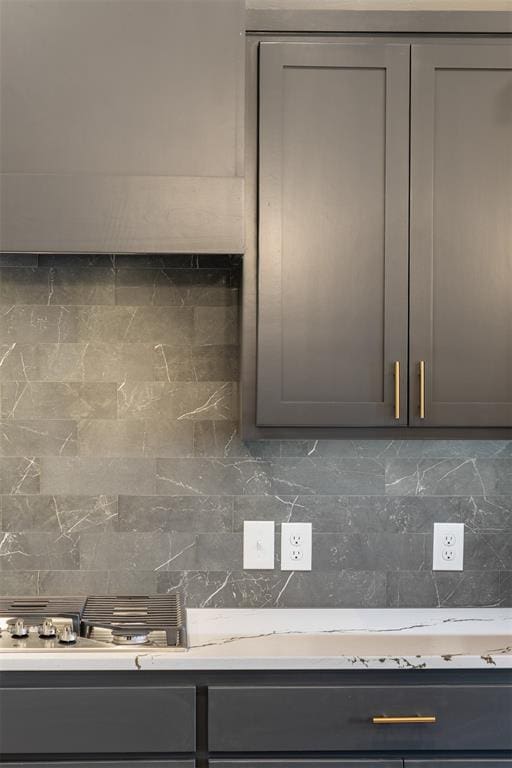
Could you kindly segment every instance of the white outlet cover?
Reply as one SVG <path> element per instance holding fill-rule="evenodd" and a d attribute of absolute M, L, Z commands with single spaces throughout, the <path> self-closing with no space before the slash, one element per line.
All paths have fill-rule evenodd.
<path fill-rule="evenodd" d="M 247 570 L 251 569 L 264 570 L 273 570 L 275 566 L 274 557 L 275 559 L 275 526 L 274 521 L 244 521 L 243 548 L 243 568 Z"/>
<path fill-rule="evenodd" d="M 450 571 L 455 570 L 459 571 L 463 570 L 464 538 L 464 523 L 434 523 L 433 550 L 433 570 Z"/>
<path fill-rule="evenodd" d="M 283 523 L 281 526 L 281 570 L 288 571 L 312 571 L 312 523 Z"/>

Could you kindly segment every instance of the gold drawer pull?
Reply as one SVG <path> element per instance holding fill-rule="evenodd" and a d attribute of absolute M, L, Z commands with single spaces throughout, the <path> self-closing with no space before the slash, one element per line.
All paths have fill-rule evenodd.
<path fill-rule="evenodd" d="M 400 362 L 395 360 L 394 367 L 394 393 L 395 401 L 394 416 L 396 420 L 400 420 Z"/>
<path fill-rule="evenodd" d="M 374 716 L 371 721 L 375 724 L 432 724 L 436 723 L 436 716 L 398 716 L 394 717 L 382 716 Z"/>
<path fill-rule="evenodd" d="M 425 361 L 421 360 L 419 363 L 419 389 L 420 387 L 419 396 L 419 415 L 420 419 L 425 419 Z"/>

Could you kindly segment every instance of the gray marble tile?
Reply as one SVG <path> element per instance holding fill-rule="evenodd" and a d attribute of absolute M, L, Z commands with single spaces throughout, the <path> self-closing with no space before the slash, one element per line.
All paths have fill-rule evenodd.
<path fill-rule="evenodd" d="M 40 378 L 39 371 L 38 349 L 33 345 L 21 344 L 17 342 L 13 342 L 5 344 L 0 343 L 0 382 L 5 381 L 15 381 L 34 380 Z"/>
<path fill-rule="evenodd" d="M 105 458 L 83 457 L 75 458 L 52 457 L 41 459 L 41 493 L 51 495 L 113 495 L 122 493 L 155 494 L 155 460 L 147 458 Z"/>
<path fill-rule="evenodd" d="M 464 539 L 464 569 L 472 571 L 498 571 L 505 570 L 512 567 L 512 533 L 499 532 L 501 533 L 466 533 Z"/>
<path fill-rule="evenodd" d="M 185 346 L 192 343 L 193 331 L 193 309 L 188 307 L 101 306 L 79 307 L 77 315 L 77 341 L 84 342 L 123 343 L 159 343 L 180 346 Z"/>
<path fill-rule="evenodd" d="M 100 571 L 72 570 L 62 570 L 58 568 L 54 570 L 42 570 L 36 573 L 37 581 L 37 593 L 41 595 L 83 595 L 106 594 L 108 591 L 108 573 Z"/>
<path fill-rule="evenodd" d="M 0 460 L 0 494 L 35 494 L 39 493 L 40 487 L 40 462 L 38 459 L 29 457 L 5 457 Z"/>
<path fill-rule="evenodd" d="M 117 414 L 117 392 L 115 383 L 85 382 L 8 382 L 1 385 L 1 395 L 2 417 L 6 419 L 26 420 L 44 418 L 51 419 L 115 418 Z"/>
<path fill-rule="evenodd" d="M 81 381 L 104 382 L 144 381 L 153 379 L 154 353 L 154 344 L 138 344 L 86 342 L 80 343 L 42 344 L 38 347 L 39 378 L 44 381 Z"/>
<path fill-rule="evenodd" d="M 245 442 L 240 439 L 237 421 L 210 421 L 206 420 L 194 422 L 194 453 L 197 457 L 220 458 L 242 458 L 246 457 L 263 458 L 281 457 L 281 442 L 276 440 L 266 440 L 250 442 Z"/>
<path fill-rule="evenodd" d="M 359 534 L 313 534 L 313 568 L 324 571 L 359 570 L 367 571 L 422 570 L 431 564 L 427 562 L 426 551 L 427 536 L 420 534 L 398 534 L 382 532 L 376 534 L 371 533 Z"/>
<path fill-rule="evenodd" d="M 391 459 L 386 461 L 386 493 L 392 495 L 495 495 L 512 493 L 512 458 L 483 459 L 463 459 Z"/>
<path fill-rule="evenodd" d="M 193 254 L 183 254 L 174 253 L 170 254 L 115 254 L 115 265 L 117 269 L 134 269 L 139 271 L 143 269 L 188 269 L 197 268 L 197 256 Z"/>
<path fill-rule="evenodd" d="M 24 456 L 28 455 L 47 456 L 75 456 L 77 452 L 77 427 L 75 421 L 62 419 L 56 420 L 35 419 L 27 421 L 13 420 L 0 421 L 0 456 Z"/>
<path fill-rule="evenodd" d="M 192 533 L 199 532 L 232 532 L 233 497 L 211 496 L 130 496 L 120 495 L 119 500 L 119 530 L 124 531 L 142 532 L 153 531 Z"/>
<path fill-rule="evenodd" d="M 15 596 L 29 596 L 38 594 L 38 572 L 32 571 L 25 571 L 19 570 L 17 571 L 10 571 L 4 572 L 0 571 L 0 595 Z"/>
<path fill-rule="evenodd" d="M 5 253 L 0 253 L 0 268 L 11 267 L 32 267 L 34 268 L 38 266 L 38 258 L 37 254 Z"/>
<path fill-rule="evenodd" d="M 366 458 L 329 458 L 316 460 L 309 457 L 296 459 L 276 459 L 271 461 L 271 492 L 276 495 L 297 493 L 298 494 L 348 494 L 365 495 L 382 494 L 384 490 L 384 467 L 378 460 Z"/>
<path fill-rule="evenodd" d="M 223 495 L 262 494 L 270 492 L 270 476 L 268 464 L 259 460 L 249 459 L 157 459 L 157 470 L 156 493 L 163 495 Z"/>
<path fill-rule="evenodd" d="M 288 522 L 311 522 L 315 531 L 319 533 L 339 532 L 344 533 L 376 533 L 386 531 L 392 533 L 432 533 L 434 522 L 464 522 L 467 531 L 486 532 L 512 531 L 512 496 L 488 497 L 399 497 L 365 496 L 285 495 L 267 496 L 241 496 L 234 499 L 234 530 L 241 530 L 245 519 L 273 520 L 277 523 Z"/>
<path fill-rule="evenodd" d="M 2 530 L 9 532 L 43 532 L 66 536 L 74 536 L 87 530 L 104 531 L 117 528 L 117 496 L 82 496 L 68 495 L 58 496 L 36 495 L 3 496 L 2 505 Z"/>
<path fill-rule="evenodd" d="M 351 571 L 335 573 L 265 572 L 261 571 L 233 572 L 185 572 L 175 573 L 159 573 L 157 584 L 158 591 L 162 593 L 183 592 L 188 607 L 255 607 L 384 607 L 386 598 L 386 580 L 384 574 Z"/>
<path fill-rule="evenodd" d="M 201 420 L 207 418 L 213 420 L 231 420 L 235 417 L 238 407 L 238 386 L 231 382 L 149 382 L 139 383 L 125 382 L 118 387 L 118 413 L 120 419 L 139 418 L 190 420 Z"/>
<path fill-rule="evenodd" d="M 41 304 L 52 305 L 114 304 L 114 271 L 110 268 L 91 268 L 76 266 L 69 267 L 29 268 L 2 268 L 2 279 L 0 285 L 0 304 Z"/>
<path fill-rule="evenodd" d="M 512 441 L 508 440 L 405 440 L 401 441 L 393 441 L 393 449 L 396 457 L 411 458 L 490 458 L 511 455 L 512 449 Z"/>
<path fill-rule="evenodd" d="M 512 571 L 502 571 L 499 575 L 500 603 L 501 607 L 512 607 Z"/>
<path fill-rule="evenodd" d="M 233 346 L 217 345 L 209 347 L 175 347 L 164 344 L 155 344 L 153 348 L 152 373 L 151 378 L 156 381 L 174 382 L 179 381 L 239 381 L 239 347 Z"/>
<path fill-rule="evenodd" d="M 237 345 L 239 341 L 238 306 L 204 307 L 195 307 L 194 316 L 194 341 L 196 345 Z"/>
<path fill-rule="evenodd" d="M 160 571 L 181 571 L 206 570 L 217 571 L 221 569 L 238 570 L 242 568 L 243 555 L 242 550 L 242 535 L 237 533 L 177 533 L 172 535 L 172 541 L 171 552 L 155 570 Z"/>
<path fill-rule="evenodd" d="M 38 258 L 38 264 L 40 268 L 48 268 L 52 267 L 57 269 L 68 268 L 74 269 L 79 268 L 89 268 L 102 267 L 110 270 L 115 267 L 115 256 L 112 254 L 69 254 L 60 253 L 56 254 L 40 254 Z"/>
<path fill-rule="evenodd" d="M 437 607 L 472 607 L 496 606 L 500 604 L 500 591 L 499 574 L 495 572 L 434 572 L 430 571 L 416 572 L 401 571 L 388 574 L 388 592 L 387 603 L 389 607 Z"/>
<path fill-rule="evenodd" d="M 0 570 L 4 571 L 19 570 L 25 571 L 47 569 L 52 569 L 58 566 L 66 570 L 79 568 L 79 556 L 76 539 L 72 537 L 39 532 L 1 532 L 0 537 Z"/>
<path fill-rule="evenodd" d="M 107 573 L 107 581 L 104 593 L 108 594 L 127 595 L 151 595 L 157 593 L 157 583 L 158 573 L 152 570 L 148 571 L 134 570 L 112 570 Z"/>
<path fill-rule="evenodd" d="M 23 305 L 9 304 L 0 306 L 0 340 L 9 345 L 16 342 L 30 345 L 43 342 L 70 342 L 78 340 L 78 307 L 36 305 Z"/>
<path fill-rule="evenodd" d="M 137 533 L 125 532 L 107 533 L 83 533 L 80 538 L 80 565 L 83 570 L 97 570 L 122 571 L 131 570 L 154 571 L 172 556 L 171 535 L 160 532 Z"/>
<path fill-rule="evenodd" d="M 240 255 L 220 254 L 186 254 L 173 253 L 169 254 L 120 254 L 115 256 L 115 263 L 117 268 L 122 269 L 126 268 L 139 269 L 204 269 L 211 270 L 216 269 L 231 270 L 230 277 L 241 267 L 243 259 Z"/>
<path fill-rule="evenodd" d="M 116 304 L 121 305 L 182 306 L 217 306 L 237 303 L 237 289 L 233 285 L 230 270 L 172 269 L 118 269 L 116 280 Z"/>
<path fill-rule="evenodd" d="M 179 421 L 167 419 L 158 419 L 102 420 L 94 419 L 79 421 L 78 432 L 79 455 L 83 456 L 126 457 L 186 457 L 193 455 L 193 423 L 187 420 Z"/>

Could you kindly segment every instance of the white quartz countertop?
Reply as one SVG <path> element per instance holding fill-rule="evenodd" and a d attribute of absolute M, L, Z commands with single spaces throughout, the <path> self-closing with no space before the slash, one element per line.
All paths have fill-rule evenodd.
<path fill-rule="evenodd" d="M 512 609 L 484 608 L 480 609 L 324 609 L 233 609 L 227 610 L 207 609 L 187 610 L 189 649 L 185 651 L 141 647 L 126 649 L 112 648 L 93 650 L 64 649 L 52 650 L 1 650 L 0 655 L 0 671 L 61 670 L 247 670 L 354 669 L 481 669 L 512 668 Z"/>

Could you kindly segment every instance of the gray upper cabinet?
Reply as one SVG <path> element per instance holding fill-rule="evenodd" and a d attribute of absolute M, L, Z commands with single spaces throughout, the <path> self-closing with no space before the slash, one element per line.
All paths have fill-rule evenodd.
<path fill-rule="evenodd" d="M 246 265 L 252 266 L 252 248 L 257 254 L 257 341 L 250 341 L 257 349 L 256 388 L 252 435 L 270 436 L 275 428 L 288 435 L 328 428 L 375 427 L 373 434 L 399 434 L 461 435 L 482 427 L 496 436 L 510 434 L 512 423 L 512 46 L 509 40 L 456 40 L 442 44 L 436 39 L 419 43 L 342 41 L 319 37 L 310 42 L 281 39 L 260 42 L 259 87 L 259 205 L 258 238 L 250 240 Z M 250 272 L 246 280 L 246 306 L 252 307 Z"/>
<path fill-rule="evenodd" d="M 408 231 L 409 45 L 372 43 L 354 44 L 320 41 L 308 43 L 290 42 L 263 42 L 260 46 L 259 274 L 257 424 L 261 426 L 390 426 L 407 424 Z M 395 388 L 395 363 L 401 364 Z"/>
<path fill-rule="evenodd" d="M 448 426 L 512 427 L 512 48 L 510 44 L 490 44 L 412 45 L 411 232 L 410 421 L 415 426 Z M 421 385 L 418 374 L 420 361 L 424 361 L 424 419 L 420 411 Z"/>
<path fill-rule="evenodd" d="M 6 251 L 101 252 L 241 252 L 243 248 L 243 148 L 242 143 L 244 27 L 244 0 L 45 0 L 0 0 L 0 170 L 0 249 Z"/>

